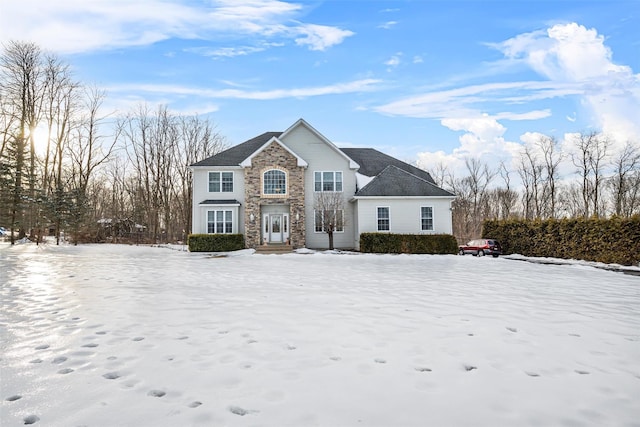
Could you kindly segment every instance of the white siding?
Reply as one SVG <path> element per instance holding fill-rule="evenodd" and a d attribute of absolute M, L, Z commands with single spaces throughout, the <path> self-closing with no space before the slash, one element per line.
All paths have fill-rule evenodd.
<path fill-rule="evenodd" d="M 368 232 L 377 232 L 377 207 L 389 207 L 390 228 L 388 233 L 407 234 L 452 234 L 451 198 L 428 198 L 365 198 L 357 200 L 357 214 L 358 234 Z M 433 210 L 433 231 L 422 231 L 421 226 L 421 206 L 431 206 Z"/>
<path fill-rule="evenodd" d="M 314 171 L 341 171 L 343 176 L 345 231 L 340 233 L 334 233 L 334 248 L 355 248 L 355 233 L 353 204 L 348 202 L 355 195 L 356 185 L 355 171 L 349 168 L 349 160 L 340 152 L 320 138 L 305 126 L 299 126 L 290 131 L 281 141 L 298 155 L 308 162 L 308 167 L 305 172 L 305 188 L 306 246 L 310 248 L 328 248 L 328 235 L 324 233 L 316 233 L 314 226 L 314 214 L 313 203 L 315 195 L 314 186 Z"/>
<path fill-rule="evenodd" d="M 199 204 L 205 200 L 223 200 L 234 199 L 239 201 L 243 206 L 244 202 L 244 170 L 238 167 L 195 167 L 193 170 L 193 181 L 192 234 L 207 233 L 206 224 L 206 211 L 213 209 L 209 206 L 202 206 Z M 233 172 L 234 176 L 233 181 L 233 192 L 209 192 L 209 187 L 208 174 L 210 171 Z M 244 233 L 244 219 L 243 214 L 244 210 L 241 205 L 241 208 L 232 208 L 239 213 L 234 214 L 234 228 L 239 233 Z"/>

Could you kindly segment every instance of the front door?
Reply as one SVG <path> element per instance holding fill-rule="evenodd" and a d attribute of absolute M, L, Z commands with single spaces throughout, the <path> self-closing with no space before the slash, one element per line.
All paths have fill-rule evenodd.
<path fill-rule="evenodd" d="M 269 239 L 270 242 L 283 242 L 283 226 L 282 222 L 283 220 L 283 215 L 275 214 L 271 214 L 273 215 L 269 215 L 270 220 Z"/>

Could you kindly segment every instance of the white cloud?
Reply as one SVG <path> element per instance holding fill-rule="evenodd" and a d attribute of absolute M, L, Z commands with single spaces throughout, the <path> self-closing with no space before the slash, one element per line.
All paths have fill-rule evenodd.
<path fill-rule="evenodd" d="M 640 135 L 640 124 L 638 120 L 638 111 L 640 111 L 640 74 L 634 74 L 629 66 L 614 64 L 611 49 L 605 45 L 605 38 L 594 29 L 589 29 L 576 23 L 554 25 L 545 31 L 537 31 L 519 35 L 502 43 L 494 45 L 509 59 L 523 62 L 551 82 L 565 82 L 581 88 L 580 98 L 590 111 L 595 125 L 605 133 L 617 139 L 625 140 Z"/>
<path fill-rule="evenodd" d="M 308 46 L 310 50 L 323 51 L 330 47 L 341 43 L 346 38 L 355 34 L 348 30 L 344 30 L 339 28 L 312 24 L 302 24 L 289 30 L 289 31 L 300 36 L 295 39 L 296 44 L 302 46 Z"/>
<path fill-rule="evenodd" d="M 392 28 L 399 23 L 396 21 L 388 21 L 378 26 L 378 28 L 385 29 L 387 30 Z"/>
<path fill-rule="evenodd" d="M 53 1 L 23 0 L 19 2 L 3 2 L 0 18 L 0 43 L 14 39 L 31 41 L 46 49 L 61 53 L 73 53 L 151 44 L 171 38 L 213 40 L 220 36 L 244 39 L 248 37 L 278 38 L 293 39 L 295 43 L 313 50 L 323 50 L 340 43 L 353 32 L 329 26 L 301 23 L 293 20 L 303 10 L 300 4 L 276 0 L 211 0 L 200 5 L 178 0 L 145 0 L 133 2 L 126 0 L 59 0 Z"/>
<path fill-rule="evenodd" d="M 110 93 L 152 93 L 158 96 L 165 95 L 195 96 L 214 99 L 242 99 L 265 100 L 288 98 L 302 98 L 314 96 L 363 92 L 375 90 L 380 81 L 375 79 L 364 79 L 343 83 L 337 83 L 332 85 L 286 89 L 277 89 L 261 91 L 254 91 L 242 89 L 215 89 L 169 85 L 138 84 L 113 86 L 108 89 Z"/>
<path fill-rule="evenodd" d="M 384 64 L 388 66 L 388 70 L 395 68 L 400 64 L 401 60 L 402 52 L 395 53 L 390 59 L 384 62 Z"/>
<path fill-rule="evenodd" d="M 634 74 L 630 67 L 614 63 L 611 50 L 605 43 L 605 38 L 596 31 L 574 23 L 569 23 L 519 35 L 492 46 L 500 50 L 505 57 L 493 71 L 505 70 L 514 65 L 524 66 L 538 73 L 543 80 L 496 82 L 463 86 L 424 92 L 407 97 L 373 108 L 383 114 L 440 120 L 442 125 L 452 130 L 465 132 L 459 139 L 459 145 L 450 152 L 418 153 L 419 165 L 432 167 L 442 161 L 460 167 L 463 156 L 518 158 L 522 144 L 541 135 L 531 132 L 524 133 L 519 142 L 509 142 L 502 139 L 507 127 L 497 121 L 535 120 L 551 117 L 553 113 L 551 102 L 557 99 L 572 99 L 584 106 L 591 117 L 586 118 L 564 113 L 562 117 L 573 123 L 578 121 L 592 123 L 592 128 L 600 130 L 619 146 L 628 139 L 637 139 L 640 134 L 640 74 Z M 545 99 L 551 108 L 528 108 L 526 106 Z M 511 105 L 519 111 L 495 111 L 499 107 L 506 110 Z M 571 138 L 569 134 L 562 139 L 564 147 Z"/>
<path fill-rule="evenodd" d="M 413 62 L 414 64 L 421 63 L 425 62 L 424 61 L 422 57 L 418 55 L 416 55 L 415 57 L 414 55 Z"/>

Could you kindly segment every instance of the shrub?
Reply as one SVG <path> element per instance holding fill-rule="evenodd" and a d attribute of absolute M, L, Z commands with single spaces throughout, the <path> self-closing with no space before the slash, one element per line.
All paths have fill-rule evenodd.
<path fill-rule="evenodd" d="M 362 233 L 360 236 L 360 251 L 371 253 L 403 253 L 426 254 L 456 254 L 458 250 L 457 242 L 454 236 L 446 234 L 437 234 L 433 235 L 419 234 L 401 234 L 379 233 Z"/>
<path fill-rule="evenodd" d="M 585 219 L 553 219 L 541 221 L 513 220 L 490 220 L 484 222 L 482 236 L 486 238 L 495 238 L 501 242 L 504 254 L 516 253 L 526 256 L 551 257 L 583 260 L 626 265 L 638 265 L 640 261 L 640 216 L 627 219 L 620 218 L 602 219 L 597 218 Z"/>
<path fill-rule="evenodd" d="M 242 234 L 190 234 L 187 241 L 190 252 L 224 252 L 244 249 L 244 238 Z"/>

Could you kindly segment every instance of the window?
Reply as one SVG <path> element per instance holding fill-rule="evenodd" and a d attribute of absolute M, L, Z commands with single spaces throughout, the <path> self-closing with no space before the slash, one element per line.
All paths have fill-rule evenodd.
<path fill-rule="evenodd" d="M 286 173 L 283 171 L 275 169 L 264 172 L 263 177 L 263 194 L 268 195 L 285 195 L 287 192 Z"/>
<path fill-rule="evenodd" d="M 233 216 L 231 210 L 211 210 L 207 212 L 207 233 L 214 234 L 218 234 L 233 233 Z"/>
<path fill-rule="evenodd" d="M 328 228 L 329 224 L 333 224 L 333 232 L 344 232 L 344 211 L 341 209 L 337 210 L 315 210 L 314 220 L 315 222 L 315 232 L 326 232 Z"/>
<path fill-rule="evenodd" d="M 209 172 L 209 192 L 233 192 L 233 172 Z"/>
<path fill-rule="evenodd" d="M 421 208 L 421 229 L 424 231 L 431 231 L 434 229 L 433 226 L 433 208 L 431 207 L 424 206 L 422 207 Z"/>
<path fill-rule="evenodd" d="M 316 192 L 334 192 L 343 192 L 342 177 L 342 172 L 338 171 L 333 172 L 329 171 L 330 172 L 314 172 L 314 188 Z"/>
<path fill-rule="evenodd" d="M 377 207 L 377 231 L 390 231 L 390 216 L 389 207 Z"/>

